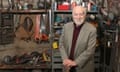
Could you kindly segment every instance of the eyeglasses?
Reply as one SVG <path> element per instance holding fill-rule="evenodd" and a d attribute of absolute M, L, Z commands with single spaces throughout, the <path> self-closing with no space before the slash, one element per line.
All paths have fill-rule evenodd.
<path fill-rule="evenodd" d="M 85 16 L 85 15 L 84 11 L 83 13 L 73 13 L 74 16 Z"/>

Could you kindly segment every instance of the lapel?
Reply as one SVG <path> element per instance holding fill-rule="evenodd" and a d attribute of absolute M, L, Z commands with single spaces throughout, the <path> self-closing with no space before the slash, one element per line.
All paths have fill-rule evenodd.
<path fill-rule="evenodd" d="M 69 32 L 68 36 L 69 34 L 68 38 L 69 42 L 68 40 L 69 43 L 69 48 L 70 46 L 69 50 L 69 54 L 70 53 L 72 41 L 73 33 L 73 31 L 74 27 L 72 22 L 69 28 L 68 26 L 69 30 L 68 32 Z"/>

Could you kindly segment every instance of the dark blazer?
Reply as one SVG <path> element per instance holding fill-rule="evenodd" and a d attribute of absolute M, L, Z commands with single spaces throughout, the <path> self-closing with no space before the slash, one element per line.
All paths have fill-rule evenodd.
<path fill-rule="evenodd" d="M 93 25 L 86 22 L 85 22 L 82 28 L 81 29 L 80 33 L 79 33 L 75 48 L 74 56 L 75 62 L 79 65 L 76 67 L 77 71 L 78 72 L 94 72 L 94 58 L 93 60 L 94 54 L 96 43 L 96 35 L 97 37 L 96 29 Z M 63 59 L 64 59 L 68 58 L 70 51 L 72 41 L 73 31 L 74 27 L 73 22 L 70 22 L 68 23 L 63 26 L 63 30 L 59 41 L 59 48 L 62 58 Z M 66 72 L 65 69 L 64 71 Z"/>

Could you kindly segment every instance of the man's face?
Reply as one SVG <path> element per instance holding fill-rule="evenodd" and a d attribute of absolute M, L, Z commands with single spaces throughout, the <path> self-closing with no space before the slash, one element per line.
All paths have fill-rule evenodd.
<path fill-rule="evenodd" d="M 77 26 L 81 25 L 84 21 L 86 17 L 85 9 L 80 7 L 75 7 L 73 10 L 72 17 L 73 15 L 73 20 Z"/>

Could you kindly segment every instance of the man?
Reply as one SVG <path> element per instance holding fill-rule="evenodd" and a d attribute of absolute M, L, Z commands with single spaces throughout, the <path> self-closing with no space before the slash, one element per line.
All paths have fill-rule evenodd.
<path fill-rule="evenodd" d="M 70 22 L 64 25 L 63 29 L 62 34 L 59 41 L 59 48 L 63 61 L 64 68 L 64 72 L 67 72 L 69 69 L 69 72 L 94 72 L 94 62 L 93 60 L 95 48 L 96 42 L 96 35 L 97 37 L 96 29 L 93 25 L 87 22 L 85 22 L 86 14 L 86 8 L 85 8 L 81 6 L 75 6 L 72 11 L 73 22 Z"/>

